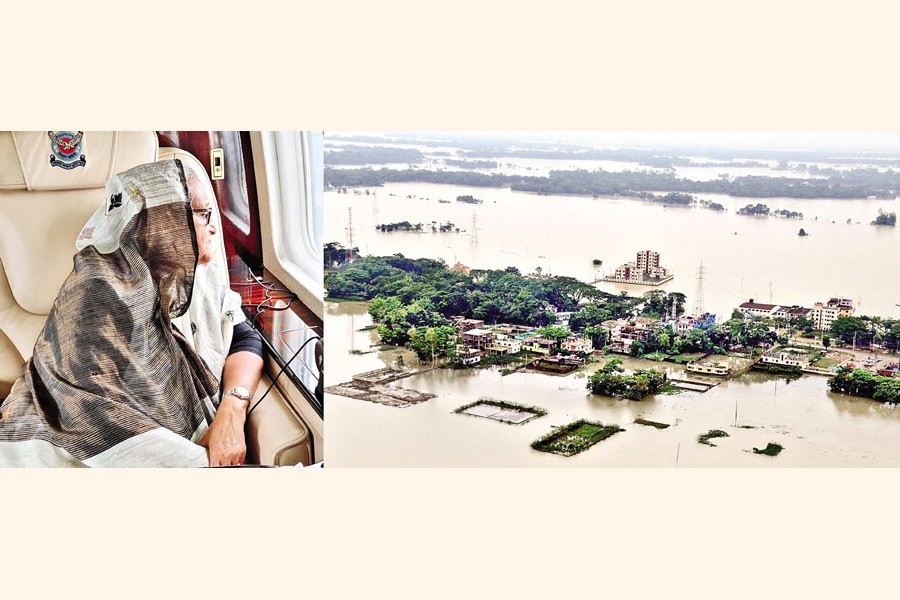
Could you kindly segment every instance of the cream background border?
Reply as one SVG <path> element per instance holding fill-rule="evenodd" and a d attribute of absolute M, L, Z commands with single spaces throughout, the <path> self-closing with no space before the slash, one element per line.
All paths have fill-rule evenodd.
<path fill-rule="evenodd" d="M 893 515 L 899 477 L 897 470 L 327 470 L 321 471 L 118 471 L 114 472 L 0 471 L 0 589 L 5 597 L 415 598 L 554 597 L 880 597 L 893 592 L 897 522 Z M 782 2 L 640 1 L 621 7 L 569 1 L 347 2 L 317 3 L 177 3 L 167 0 L 135 6 L 102 0 L 88 3 L 4 7 L 4 92 L 0 97 L 0 126 L 40 130 L 76 122 L 84 129 L 120 128 L 385 129 L 711 129 L 825 130 L 899 129 L 896 12 L 879 2 Z M 221 74 L 219 64 L 248 73 L 240 85 Z M 242 41 L 238 50 L 216 45 L 236 35 Z M 200 31 L 188 36 L 186 18 Z M 216 19 L 213 5 L 231 20 Z"/>

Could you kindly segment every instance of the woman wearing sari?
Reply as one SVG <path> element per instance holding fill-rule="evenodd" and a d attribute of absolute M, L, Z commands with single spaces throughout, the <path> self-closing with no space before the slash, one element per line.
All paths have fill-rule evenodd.
<path fill-rule="evenodd" d="M 210 223 L 211 202 L 194 173 L 186 173 L 180 160 L 141 165 L 108 180 L 105 200 L 79 234 L 73 271 L 64 282 L 23 373 L 0 408 L 0 466 L 217 466 L 243 463 L 246 448 L 243 429 L 251 391 L 257 387 L 262 369 L 262 348 L 256 332 L 245 323 L 238 296 L 229 290 L 219 266 L 211 263 L 215 226 Z"/>

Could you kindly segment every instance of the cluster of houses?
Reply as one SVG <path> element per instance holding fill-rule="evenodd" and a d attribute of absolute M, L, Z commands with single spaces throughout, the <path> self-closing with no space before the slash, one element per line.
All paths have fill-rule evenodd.
<path fill-rule="evenodd" d="M 826 303 L 816 302 L 813 308 L 807 308 L 796 305 L 788 305 L 757 303 L 752 299 L 742 304 L 736 309 L 743 314 L 758 317 L 783 318 L 791 319 L 803 317 L 811 320 L 817 330 L 829 330 L 834 321 L 840 317 L 853 315 L 854 309 L 852 300 L 847 298 L 831 298 Z"/>
<path fill-rule="evenodd" d="M 705 313 L 699 316 L 693 316 L 685 315 L 661 320 L 643 317 L 636 317 L 632 319 L 620 319 L 605 321 L 601 324 L 610 332 L 609 349 L 613 352 L 629 354 L 631 345 L 638 340 L 643 341 L 647 339 L 653 331 L 657 330 L 662 326 L 671 326 L 677 335 L 683 335 L 694 329 L 708 329 L 716 325 L 716 315 L 709 313 Z"/>
<path fill-rule="evenodd" d="M 592 341 L 588 338 L 573 334 L 562 340 L 556 340 L 540 336 L 536 329 L 528 326 L 509 324 L 486 325 L 484 321 L 457 316 L 451 318 L 451 323 L 458 332 L 456 351 L 456 361 L 464 366 L 479 363 L 483 357 L 516 354 L 523 351 L 533 352 L 549 359 L 572 361 L 584 361 L 572 355 L 584 355 L 593 352 Z"/>

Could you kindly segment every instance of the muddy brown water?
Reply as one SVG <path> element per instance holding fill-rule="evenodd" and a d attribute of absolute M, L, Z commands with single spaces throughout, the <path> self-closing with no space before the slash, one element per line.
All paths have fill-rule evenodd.
<path fill-rule="evenodd" d="M 900 466 L 900 408 L 827 392 L 826 377 L 805 376 L 791 382 L 754 371 L 704 392 L 685 392 L 675 395 L 659 395 L 635 402 L 590 395 L 584 387 L 587 375 L 597 364 L 564 376 L 525 372 L 504 376 L 492 369 L 434 370 L 398 381 L 397 385 L 435 394 L 435 398 L 408 408 L 393 408 L 329 394 L 327 451 L 331 466 L 486 466 L 541 467 L 579 466 L 670 467 L 678 467 Z M 351 375 L 389 365 L 401 354 L 409 365 L 416 359 L 404 349 L 353 354 L 350 349 L 365 352 L 378 340 L 375 331 L 357 331 L 371 323 L 364 303 L 326 303 L 327 357 L 327 384 L 350 380 Z M 626 430 L 571 458 L 531 450 L 530 442 L 551 430 L 552 425 L 562 425 L 580 418 L 618 424 Z M 549 414 L 520 425 L 510 425 L 451 413 L 482 395 L 543 407 Z M 626 368 L 654 366 L 667 369 L 671 376 L 683 376 L 682 366 L 625 359 Z M 714 448 L 696 443 L 697 436 L 711 429 L 723 429 L 730 437 L 713 440 Z M 762 448 L 771 441 L 786 448 L 777 458 L 752 454 L 752 447 Z M 632 423 L 638 417 L 673 425 L 663 430 Z"/>

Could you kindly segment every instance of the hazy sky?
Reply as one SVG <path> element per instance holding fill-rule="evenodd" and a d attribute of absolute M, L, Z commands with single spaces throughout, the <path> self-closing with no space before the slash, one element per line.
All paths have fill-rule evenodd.
<path fill-rule="evenodd" d="M 560 131 L 554 132 L 546 131 L 520 132 L 498 131 L 366 132 L 334 132 L 342 134 L 386 134 L 394 136 L 407 136 L 480 140 L 495 140 L 509 142 L 530 140 L 573 144 L 657 147 L 701 148 L 705 147 L 726 148 L 814 150 L 891 151 L 900 152 L 900 131 L 812 132 L 738 131 L 734 132 L 716 131 L 592 131 L 588 132 Z"/>

